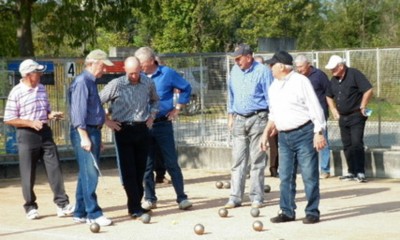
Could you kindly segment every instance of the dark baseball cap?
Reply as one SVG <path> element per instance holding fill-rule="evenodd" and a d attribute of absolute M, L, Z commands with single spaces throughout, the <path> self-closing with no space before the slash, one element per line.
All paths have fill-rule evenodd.
<path fill-rule="evenodd" d="M 271 59 L 266 60 L 266 64 L 271 65 L 278 63 L 281 63 L 287 65 L 293 65 L 293 58 L 288 52 L 284 51 L 278 51 L 280 52 L 276 52 Z"/>
<path fill-rule="evenodd" d="M 253 52 L 249 45 L 245 44 L 241 44 L 236 47 L 234 52 L 230 54 L 232 58 L 237 58 L 241 56 L 246 55 L 253 54 Z"/>

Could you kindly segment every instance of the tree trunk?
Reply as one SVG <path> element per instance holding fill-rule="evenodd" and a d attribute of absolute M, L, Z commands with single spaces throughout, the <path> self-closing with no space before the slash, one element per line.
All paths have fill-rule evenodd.
<path fill-rule="evenodd" d="M 37 0 L 18 0 L 17 3 L 17 20 L 19 25 L 17 28 L 17 36 L 19 47 L 19 55 L 22 57 L 34 57 L 34 52 L 33 41 L 31 24 L 32 10 L 32 5 Z"/>

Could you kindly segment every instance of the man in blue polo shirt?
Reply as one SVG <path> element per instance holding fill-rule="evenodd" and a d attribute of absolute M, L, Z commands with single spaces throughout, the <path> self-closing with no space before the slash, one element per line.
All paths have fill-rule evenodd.
<path fill-rule="evenodd" d="M 150 133 L 151 137 L 150 143 L 149 156 L 147 162 L 146 171 L 144 176 L 145 192 L 145 200 L 142 204 L 142 207 L 147 210 L 156 208 L 157 197 L 155 193 L 154 170 L 154 158 L 158 147 L 166 169 L 171 178 L 172 184 L 176 193 L 178 206 L 182 210 L 186 210 L 192 207 L 192 203 L 188 199 L 187 195 L 184 192 L 184 185 L 182 172 L 178 163 L 178 159 L 175 146 L 172 120 L 176 118 L 183 106 L 189 102 L 191 93 L 191 85 L 179 74 L 174 70 L 166 66 L 158 65 L 156 61 L 156 56 L 153 50 L 148 47 L 141 47 L 135 52 L 135 56 L 139 59 L 141 66 L 142 73 L 153 80 L 156 86 L 156 91 L 160 98 L 159 111 L 155 119 Z M 173 99 L 174 89 L 180 90 L 180 94 L 176 105 L 174 108 Z"/>
<path fill-rule="evenodd" d="M 233 67 L 230 74 L 228 85 L 228 127 L 232 133 L 233 139 L 232 153 L 233 163 L 231 171 L 231 194 L 224 208 L 234 208 L 239 206 L 243 203 L 246 174 L 246 168 L 250 162 L 250 198 L 253 208 L 258 208 L 262 207 L 264 200 L 264 171 L 266 164 L 265 160 L 266 156 L 265 152 L 260 149 L 259 142 L 268 119 L 268 89 L 273 80 L 272 72 L 264 65 L 254 61 L 252 49 L 247 44 L 242 44 L 237 47 L 232 55 L 236 63 Z"/>

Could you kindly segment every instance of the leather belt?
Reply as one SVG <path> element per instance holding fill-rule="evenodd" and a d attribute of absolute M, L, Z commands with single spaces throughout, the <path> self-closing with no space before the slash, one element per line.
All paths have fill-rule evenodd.
<path fill-rule="evenodd" d="M 154 119 L 153 123 L 164 122 L 165 121 L 169 121 L 168 117 L 164 116 Z"/>
<path fill-rule="evenodd" d="M 146 125 L 146 122 L 144 121 L 124 121 L 126 122 L 121 122 L 122 126 L 135 126 Z"/>
<path fill-rule="evenodd" d="M 86 125 L 87 127 L 94 128 L 101 130 L 103 126 L 104 125 Z"/>
<path fill-rule="evenodd" d="M 338 114 L 342 116 L 347 116 L 361 111 L 359 110 L 361 109 L 357 109 L 357 110 L 352 111 L 348 113 L 343 114 L 341 113 Z"/>
<path fill-rule="evenodd" d="M 269 111 L 269 109 L 261 109 L 263 110 L 259 110 L 253 111 L 252 112 L 245 114 L 241 114 L 237 113 L 235 114 L 245 118 L 249 118 L 253 116 L 259 114 L 257 113 L 266 112 L 268 113 Z"/>
<path fill-rule="evenodd" d="M 308 125 L 309 124 L 310 124 L 313 122 L 310 120 L 305 123 L 296 128 L 289 130 L 279 131 L 285 133 L 289 133 L 293 131 L 298 130 Z"/>

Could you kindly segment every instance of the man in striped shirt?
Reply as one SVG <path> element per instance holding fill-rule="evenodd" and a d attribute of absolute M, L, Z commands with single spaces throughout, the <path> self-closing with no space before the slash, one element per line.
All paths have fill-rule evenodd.
<path fill-rule="evenodd" d="M 158 111 L 159 101 L 154 81 L 147 77 L 140 74 L 140 61 L 135 57 L 128 57 L 124 63 L 124 69 L 126 74 L 109 82 L 100 93 L 100 96 L 102 104 L 110 102 L 110 113 L 112 120 L 106 118 L 106 125 L 114 131 L 118 162 L 119 169 L 122 181 L 128 200 L 127 206 L 129 215 L 133 218 L 137 218 L 149 210 L 141 208 L 141 200 L 144 194 L 143 181 L 146 165 L 150 139 L 149 130 L 153 127 L 153 122 Z"/>
<path fill-rule="evenodd" d="M 25 201 L 24 208 L 28 219 L 38 219 L 40 216 L 37 210 L 36 196 L 33 189 L 35 183 L 37 162 L 41 159 L 43 162 L 46 170 L 49 183 L 54 195 L 53 199 L 57 206 L 57 214 L 59 217 L 71 215 L 74 209 L 73 205 L 69 204 L 69 199 L 65 192 L 64 183 L 58 155 L 57 147 L 53 139 L 52 131 L 48 125 L 49 120 L 63 118 L 63 112 L 52 112 L 50 106 L 45 87 L 40 82 L 40 77 L 47 67 L 27 58 L 20 64 L 19 68 L 22 78 L 19 84 L 14 87 L 9 94 L 5 109 L 4 120 L 6 124 L 17 128 L 19 163 L 23 196 Z"/>

